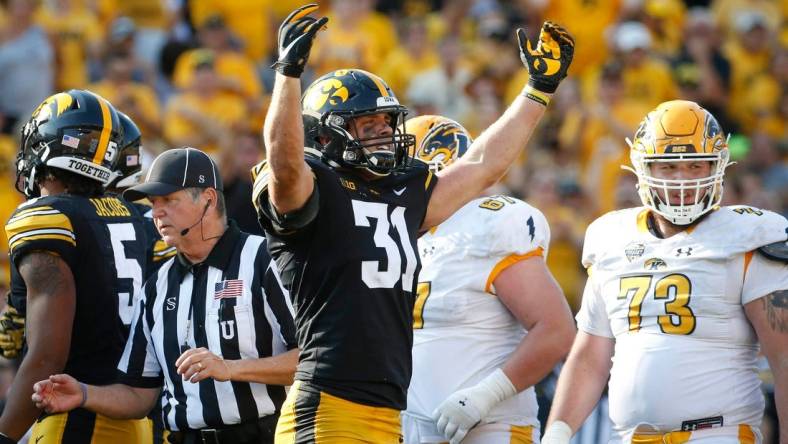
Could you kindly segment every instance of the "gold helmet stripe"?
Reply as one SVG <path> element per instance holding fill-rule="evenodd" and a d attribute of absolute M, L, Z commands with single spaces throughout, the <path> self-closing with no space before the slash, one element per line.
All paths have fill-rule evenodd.
<path fill-rule="evenodd" d="M 390 95 L 389 94 L 385 85 L 381 79 L 375 75 L 368 72 L 368 76 L 371 78 L 378 88 L 380 92 L 383 97 L 387 97 Z"/>
<path fill-rule="evenodd" d="M 94 95 L 100 106 L 102 114 L 103 127 L 100 136 L 96 152 L 93 159 L 93 163 L 101 165 L 107 150 L 112 130 L 112 117 L 106 100 L 98 96 Z"/>

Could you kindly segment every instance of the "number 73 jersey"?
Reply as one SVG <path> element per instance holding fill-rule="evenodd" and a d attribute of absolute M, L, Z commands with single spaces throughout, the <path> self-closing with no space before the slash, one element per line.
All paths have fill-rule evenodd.
<path fill-rule="evenodd" d="M 747 207 L 722 207 L 708 215 L 696 225 L 665 240 L 651 234 L 647 226 L 648 211 L 643 208 L 628 209 L 603 215 L 587 229 L 582 262 L 589 272 L 581 310 L 577 317 L 579 329 L 593 335 L 615 338 L 615 351 L 609 386 L 610 414 L 616 432 L 623 437 L 641 423 L 648 423 L 663 431 L 680 430 L 685 421 L 722 417 L 723 426 L 740 424 L 759 425 L 763 410 L 763 399 L 756 371 L 757 338 L 744 312 L 744 305 L 778 290 L 788 288 L 788 266 L 768 259 L 755 251 L 761 246 L 786 240 L 787 221 L 781 215 Z"/>

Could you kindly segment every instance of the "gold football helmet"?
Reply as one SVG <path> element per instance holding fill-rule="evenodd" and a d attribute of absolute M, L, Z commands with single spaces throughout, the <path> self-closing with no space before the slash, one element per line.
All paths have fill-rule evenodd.
<path fill-rule="evenodd" d="M 472 143 L 472 139 L 466 129 L 455 121 L 446 117 L 434 115 L 423 115 L 411 119 L 406 122 L 406 131 L 416 136 L 416 143 L 412 156 L 428 164 L 433 171 L 439 171 L 453 162 L 465 153 Z"/>
<path fill-rule="evenodd" d="M 635 134 L 634 142 L 627 141 L 631 148 L 630 157 L 633 168 L 623 167 L 635 173 L 638 179 L 638 192 L 643 205 L 677 225 L 688 225 L 721 203 L 723 191 L 723 178 L 725 170 L 729 164 L 729 156 L 727 139 L 714 116 L 695 102 L 680 100 L 675 100 L 662 103 L 645 117 Z M 668 162 L 693 162 L 711 161 L 711 174 L 707 177 L 688 179 L 664 179 L 655 177 L 653 170 L 656 164 Z M 667 195 L 679 191 L 683 199 L 678 204 L 672 203 Z M 686 204 L 682 196 L 694 196 L 692 203 Z"/>

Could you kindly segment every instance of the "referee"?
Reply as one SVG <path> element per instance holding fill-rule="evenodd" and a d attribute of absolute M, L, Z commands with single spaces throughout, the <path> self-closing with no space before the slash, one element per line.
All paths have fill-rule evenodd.
<path fill-rule="evenodd" d="M 148 198 L 153 205 L 154 222 L 166 243 L 177 248 L 178 254 L 145 282 L 124 352 L 119 363 L 120 383 L 107 386 L 88 386 L 67 375 L 55 375 L 34 385 L 33 401 L 48 412 L 66 411 L 80 406 L 112 418 L 142 418 L 159 399 L 169 443 L 271 443 L 280 408 L 285 398 L 284 385 L 292 384 L 297 358 L 292 308 L 281 285 L 277 270 L 267 252 L 264 238 L 241 232 L 233 222 L 227 223 L 221 181 L 215 163 L 204 153 L 192 147 L 166 151 L 155 159 L 144 183 L 128 189 L 123 196 L 130 200 Z"/>

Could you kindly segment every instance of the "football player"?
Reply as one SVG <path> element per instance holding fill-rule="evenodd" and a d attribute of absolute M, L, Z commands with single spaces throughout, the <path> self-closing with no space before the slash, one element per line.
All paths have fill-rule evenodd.
<path fill-rule="evenodd" d="M 123 190 L 140 183 L 142 174 L 141 149 L 141 133 L 138 127 L 130 117 L 119 111 L 119 116 L 123 129 L 123 140 L 120 149 L 116 168 L 107 186 L 107 192 L 120 196 Z M 176 249 L 167 245 L 161 238 L 153 222 L 151 207 L 140 202 L 133 202 L 129 204 L 133 206 L 145 217 L 148 243 L 148 266 L 145 272 L 145 279 L 154 274 L 163 263 L 177 253 Z"/>
<path fill-rule="evenodd" d="M 713 115 L 694 102 L 677 100 L 663 103 L 645 117 L 637 131 L 629 153 L 643 206 L 609 213 L 594 221 L 587 230 L 582 261 L 589 275 L 577 321 L 580 330 L 561 373 L 543 444 L 567 443 L 597 402 L 609 376 L 609 414 L 614 427 L 610 443 L 761 443 L 759 428 L 765 406 L 755 364 L 759 344 L 774 373 L 777 407 L 781 425 L 780 443 L 788 443 L 788 268 L 786 250 L 788 220 L 773 212 L 741 205 L 720 207 L 725 169 L 729 164 L 728 140 Z"/>
<path fill-rule="evenodd" d="M 7 404 L 0 419 L 0 442 L 16 442 L 34 422 L 31 438 L 39 444 L 88 441 L 122 443 L 151 442 L 149 420 L 114 420 L 80 409 L 58 415 L 43 415 L 29 402 L 32 384 L 53 374 L 67 372 L 98 385 L 114 382 L 117 363 L 125 345 L 124 322 L 132 316 L 134 294 L 140 289 L 146 264 L 144 222 L 131 205 L 103 192 L 115 168 L 123 138 L 123 127 L 118 113 L 110 103 L 89 91 L 71 90 L 53 95 L 40 104 L 22 130 L 21 148 L 17 158 L 17 185 L 29 200 L 19 206 L 5 226 L 10 254 L 18 285 L 24 288 L 27 352 L 9 391 Z"/>
<path fill-rule="evenodd" d="M 571 312 L 560 288 L 545 264 L 550 237 L 547 221 L 539 210 L 518 199 L 506 196 L 475 198 L 442 223 L 432 228 L 419 239 L 418 248 L 422 263 L 414 312 L 413 375 L 408 392 L 407 410 L 403 413 L 403 430 L 406 444 L 434 443 L 505 444 L 516 442 L 539 442 L 540 430 L 536 397 L 533 386 L 544 377 L 569 350 L 575 331 Z M 459 123 L 445 117 L 425 115 L 408 120 L 405 126 L 416 138 L 415 156 L 439 172 L 465 153 L 471 141 L 468 133 Z"/>
<path fill-rule="evenodd" d="M 530 71 L 529 84 L 499 120 L 475 142 L 464 157 L 440 173 L 440 181 L 425 165 L 411 164 L 408 152 L 415 138 L 403 130 L 406 110 L 383 80 L 373 74 L 356 69 L 337 70 L 320 77 L 305 91 L 302 102 L 300 81 L 314 37 L 328 19 L 308 16 L 318 8 L 313 4 L 299 8 L 286 18 L 279 30 L 279 48 L 274 89 L 264 128 L 269 161 L 252 169 L 255 180 L 253 200 L 269 240 L 268 248 L 282 271 L 283 283 L 293 297 L 301 353 L 295 382 L 284 405 L 277 429 L 277 443 L 348 442 L 398 443 L 401 439 L 400 411 L 404 409 L 411 371 L 412 314 L 420 265 L 415 243 L 420 232 L 437 225 L 498 180 L 525 146 L 558 84 L 565 76 L 573 54 L 574 41 L 562 28 L 548 22 L 542 27 L 539 45 L 534 49 L 519 30 L 521 57 Z"/>

